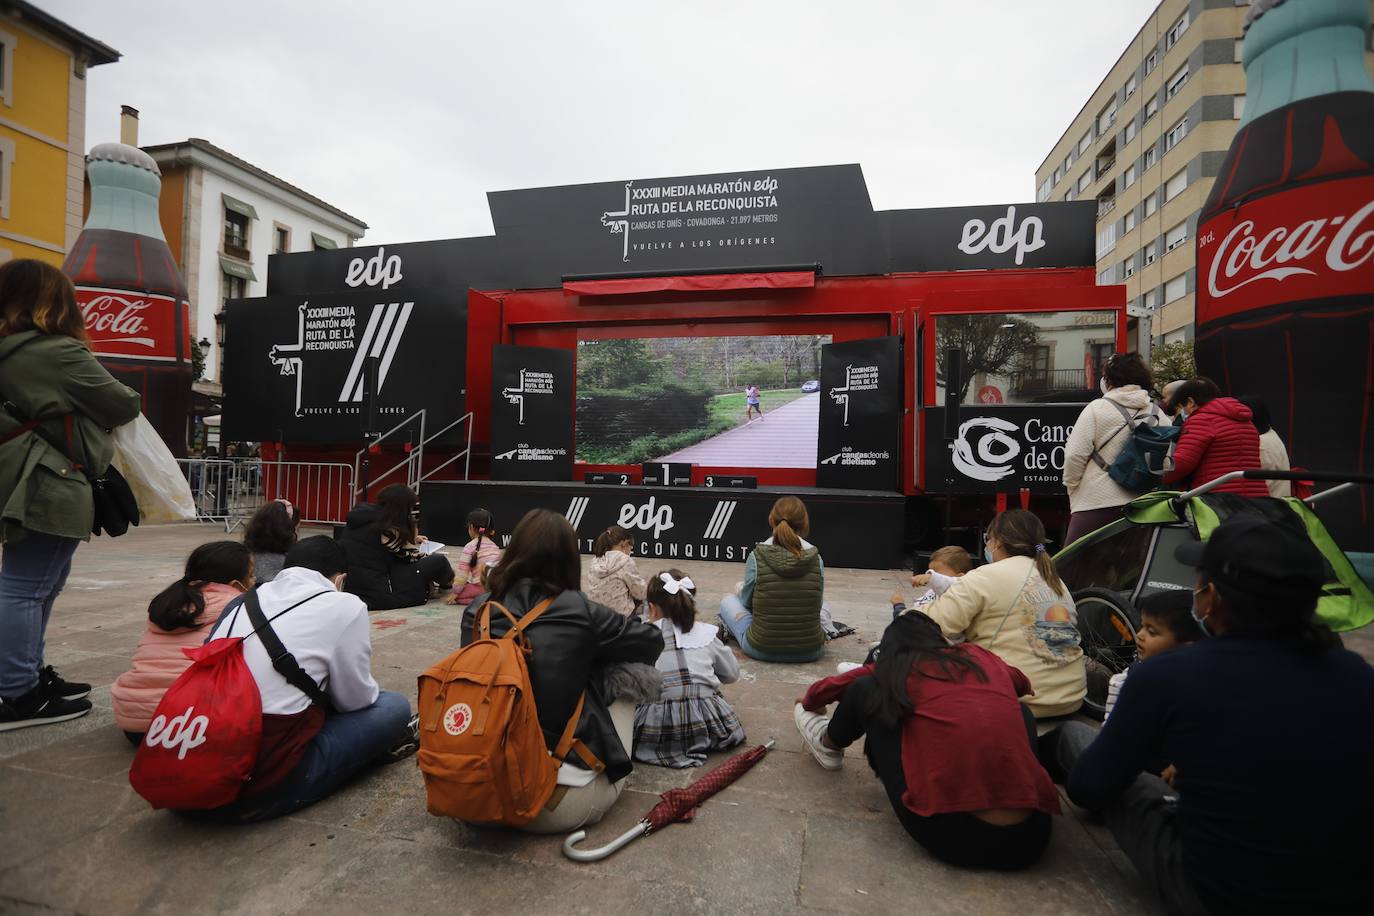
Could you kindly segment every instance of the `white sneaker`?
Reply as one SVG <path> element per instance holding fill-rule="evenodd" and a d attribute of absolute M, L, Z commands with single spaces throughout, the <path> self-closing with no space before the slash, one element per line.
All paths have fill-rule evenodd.
<path fill-rule="evenodd" d="M 863 667 L 862 663 L 848 662 L 839 662 L 836 667 L 837 674 L 844 674 L 850 671 Z"/>
<path fill-rule="evenodd" d="M 823 745 L 823 738 L 831 718 L 815 713 L 809 712 L 799 703 L 794 706 L 794 722 L 804 742 L 817 762 L 824 768 L 831 771 L 841 769 L 843 761 L 843 753 Z"/>

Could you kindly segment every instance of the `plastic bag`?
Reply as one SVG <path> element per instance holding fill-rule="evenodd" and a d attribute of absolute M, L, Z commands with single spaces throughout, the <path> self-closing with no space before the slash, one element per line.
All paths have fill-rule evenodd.
<path fill-rule="evenodd" d="M 127 480 L 138 504 L 142 522 L 148 524 L 195 520 L 196 509 L 187 478 L 162 440 L 146 417 L 140 414 L 134 420 L 113 430 L 114 453 L 113 464 Z"/>

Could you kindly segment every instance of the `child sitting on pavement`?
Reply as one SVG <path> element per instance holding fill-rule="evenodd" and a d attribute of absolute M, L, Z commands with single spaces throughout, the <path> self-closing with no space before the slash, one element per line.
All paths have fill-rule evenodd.
<path fill-rule="evenodd" d="M 1137 649 L 1137 662 L 1144 661 L 1202 638 L 1202 633 L 1192 616 L 1192 593 L 1188 588 L 1155 592 L 1141 599 L 1139 608 L 1141 623 L 1135 637 Z M 1129 672 L 1129 668 L 1110 677 L 1103 721 L 1110 717 Z"/>
<path fill-rule="evenodd" d="M 633 614 L 646 596 L 646 582 L 640 574 L 632 557 L 633 539 L 629 531 L 618 525 L 612 525 L 598 536 L 593 546 L 594 559 L 590 563 L 587 574 L 587 594 L 591 599 L 627 616 Z"/>
<path fill-rule="evenodd" d="M 491 512 L 483 508 L 471 510 L 467 518 L 469 541 L 464 547 L 455 574 L 451 594 L 448 599 L 449 605 L 466 605 L 486 591 L 483 575 L 483 569 L 500 561 L 501 551 L 495 539 L 494 517 Z"/>
<path fill-rule="evenodd" d="M 921 611 L 947 590 L 956 580 L 971 571 L 973 567 L 972 557 L 964 548 L 956 546 L 945 546 L 931 553 L 926 574 L 914 574 L 911 579 L 912 587 L 925 587 L 929 590 L 919 596 L 909 609 L 905 606 L 900 593 L 893 593 L 893 618 L 907 611 Z"/>
<path fill-rule="evenodd" d="M 634 760 L 671 768 L 701 767 L 708 753 L 736 746 L 745 740 L 744 730 L 735 711 L 720 693 L 720 684 L 736 682 L 741 671 L 733 653 L 717 638 L 719 627 L 696 621 L 695 585 L 684 572 L 671 568 L 649 582 L 647 591 L 651 620 L 662 631 L 665 647 L 656 664 L 663 677 L 659 700 L 637 707 L 634 728 Z"/>

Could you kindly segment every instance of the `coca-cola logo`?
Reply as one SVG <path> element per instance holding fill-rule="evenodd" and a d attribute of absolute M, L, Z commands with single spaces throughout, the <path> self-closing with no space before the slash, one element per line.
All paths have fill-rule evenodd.
<path fill-rule="evenodd" d="M 1209 293 L 1219 299 L 1261 280 L 1281 281 L 1297 275 L 1316 276 L 1321 262 L 1332 272 L 1350 272 L 1374 260 L 1374 228 L 1363 229 L 1374 213 L 1374 199 L 1350 215 L 1306 220 L 1293 227 L 1277 226 L 1260 235 L 1256 232 L 1254 220 L 1244 220 L 1233 227 L 1221 241 L 1213 254 L 1207 280 Z M 1206 248 L 1214 241 L 1214 232 L 1200 238 L 1199 247 Z"/>
<path fill-rule="evenodd" d="M 142 313 L 153 304 L 143 298 L 130 298 L 114 294 L 99 294 L 81 304 L 85 327 L 90 334 L 103 340 L 116 339 L 123 343 L 151 348 L 155 346 L 155 341 L 152 337 L 138 336 L 144 332 L 146 321 Z"/>

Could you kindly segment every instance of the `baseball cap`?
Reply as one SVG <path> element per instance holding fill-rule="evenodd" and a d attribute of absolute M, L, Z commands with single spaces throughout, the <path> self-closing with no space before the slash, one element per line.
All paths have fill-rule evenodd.
<path fill-rule="evenodd" d="M 1293 601 L 1310 601 L 1316 599 L 1328 577 L 1327 565 L 1322 555 L 1296 524 L 1289 525 L 1256 515 L 1246 514 L 1228 518 L 1219 525 L 1206 542 L 1190 542 L 1177 546 L 1175 555 L 1179 562 L 1206 572 L 1214 582 L 1246 593 Z"/>

